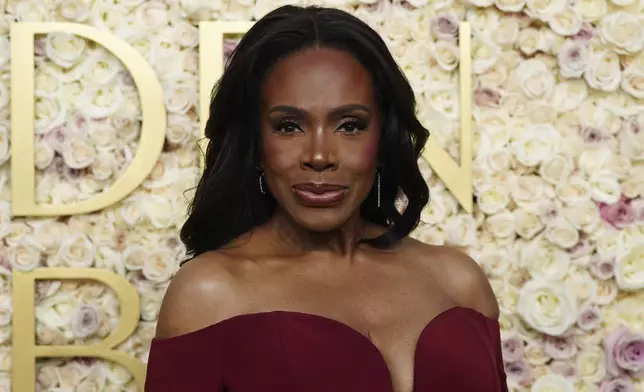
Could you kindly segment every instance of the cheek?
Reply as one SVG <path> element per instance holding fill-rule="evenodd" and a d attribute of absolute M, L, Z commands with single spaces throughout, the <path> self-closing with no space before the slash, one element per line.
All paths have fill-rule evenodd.
<path fill-rule="evenodd" d="M 261 138 L 261 159 L 263 170 L 276 171 L 280 171 L 280 169 L 284 169 L 292 166 L 293 162 L 297 162 L 297 149 L 282 140 L 282 141 L 275 140 L 271 135 L 267 135 Z"/>
<path fill-rule="evenodd" d="M 351 148 L 347 152 L 345 163 L 357 173 L 362 173 L 366 172 L 370 173 L 377 167 L 378 163 L 379 140 L 376 136 L 363 141 L 365 143 L 358 143 L 351 145 Z"/>

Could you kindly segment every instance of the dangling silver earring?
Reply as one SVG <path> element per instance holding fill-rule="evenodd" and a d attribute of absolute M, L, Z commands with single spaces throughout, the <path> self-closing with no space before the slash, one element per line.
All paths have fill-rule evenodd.
<path fill-rule="evenodd" d="M 262 172 L 259 177 L 259 187 L 261 194 L 266 195 L 266 189 L 264 188 L 263 179 L 265 174 L 266 173 Z"/>
<path fill-rule="evenodd" d="M 381 173 L 377 172 L 377 207 L 380 208 L 381 204 L 381 179 L 380 174 Z"/>

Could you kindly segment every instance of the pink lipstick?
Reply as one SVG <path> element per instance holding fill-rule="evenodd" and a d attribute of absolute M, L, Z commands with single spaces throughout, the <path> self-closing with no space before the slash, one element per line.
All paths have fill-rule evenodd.
<path fill-rule="evenodd" d="M 302 204 L 313 207 L 329 207 L 339 203 L 343 200 L 347 193 L 348 187 L 339 185 L 322 183 L 303 183 L 292 186 L 295 194 Z"/>

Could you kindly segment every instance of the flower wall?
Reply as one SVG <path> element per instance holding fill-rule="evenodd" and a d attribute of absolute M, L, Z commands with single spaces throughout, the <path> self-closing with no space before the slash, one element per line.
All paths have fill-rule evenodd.
<path fill-rule="evenodd" d="M 458 67 L 457 26 L 460 21 L 470 21 L 473 33 L 474 188 L 477 200 L 474 215 L 465 214 L 424 160 L 419 161 L 432 192 L 432 202 L 423 213 L 421 226 L 412 235 L 428 243 L 459 246 L 478 261 L 489 277 L 500 303 L 504 358 L 511 391 L 644 391 L 644 326 L 644 3 L 640 0 L 395 0 L 331 0 L 323 4 L 348 10 L 380 31 L 418 94 L 418 114 L 440 144 L 456 158 L 459 146 Z M 186 208 L 185 192 L 197 179 L 198 22 L 202 20 L 255 20 L 282 3 L 278 0 L 9 0 L 0 27 L 0 391 L 10 391 L 12 306 L 11 268 L 27 271 L 40 266 L 104 268 L 126 277 L 140 293 L 142 308 L 139 328 L 120 348 L 145 362 L 162 297 L 185 252 L 177 236 Z M 154 68 L 162 84 L 169 117 L 165 148 L 156 168 L 138 190 L 120 203 L 96 214 L 48 219 L 10 219 L 9 25 L 14 21 L 64 21 L 87 24 L 113 32 L 139 51 Z M 37 201 L 68 204 L 105 190 L 129 164 L 137 146 L 140 128 L 140 104 L 130 76 L 115 57 L 87 40 L 63 34 L 52 34 L 36 39 L 36 134 Z M 119 304 L 113 292 L 98 284 L 47 281 L 37 284 L 37 340 L 39 344 L 82 344 L 104 338 L 118 322 Z M 39 361 L 37 385 L 39 391 L 136 391 L 130 375 L 120 366 L 89 358 Z M 226 51 L 236 43 L 227 41 Z"/>

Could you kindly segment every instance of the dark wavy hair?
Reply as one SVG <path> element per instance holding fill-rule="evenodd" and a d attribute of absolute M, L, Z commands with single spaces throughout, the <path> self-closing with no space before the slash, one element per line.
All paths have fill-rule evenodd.
<path fill-rule="evenodd" d="M 221 248 L 239 236 L 266 222 L 272 216 L 277 204 L 272 196 L 261 194 L 258 184 L 258 169 L 260 162 L 259 131 L 260 87 L 265 76 L 275 63 L 289 55 L 311 47 L 322 47 L 345 51 L 354 56 L 371 75 L 381 116 L 381 131 L 379 156 L 381 181 L 380 208 L 374 186 L 361 207 L 361 216 L 367 221 L 389 228 L 382 236 L 361 241 L 377 248 L 389 248 L 411 232 L 418 224 L 421 211 L 429 199 L 428 187 L 420 172 L 417 161 L 430 133 L 420 124 L 415 114 L 416 104 L 413 90 L 380 36 L 364 22 L 346 12 L 332 8 L 283 6 L 271 12 L 256 22 L 243 37 L 228 60 L 223 74 L 213 90 L 205 132 L 209 142 L 205 156 L 205 167 L 189 209 L 189 217 L 182 227 L 180 235 L 190 257 Z M 397 210 L 395 203 L 401 192 L 407 198 L 407 205 L 402 214 Z"/>

